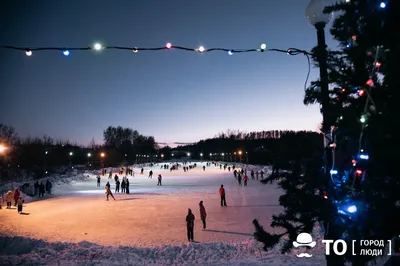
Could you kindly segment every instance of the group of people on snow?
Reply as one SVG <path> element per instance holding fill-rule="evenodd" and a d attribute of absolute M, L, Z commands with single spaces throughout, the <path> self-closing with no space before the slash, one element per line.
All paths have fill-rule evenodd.
<path fill-rule="evenodd" d="M 22 195 L 19 189 L 16 187 L 13 193 L 10 189 L 5 195 L 3 200 L 3 194 L 0 194 L 0 209 L 2 209 L 3 202 L 5 201 L 6 203 L 6 209 L 12 209 L 12 205 L 15 206 L 17 206 L 17 209 L 18 213 L 22 213 L 22 210 L 24 201 L 22 197 Z M 14 201 L 14 205 L 13 203 Z"/>

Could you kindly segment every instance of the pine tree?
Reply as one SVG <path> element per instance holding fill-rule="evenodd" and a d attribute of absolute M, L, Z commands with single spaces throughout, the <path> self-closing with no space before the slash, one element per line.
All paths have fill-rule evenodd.
<path fill-rule="evenodd" d="M 386 245 L 388 241 L 400 235 L 400 178 L 398 164 L 400 147 L 398 138 L 400 126 L 400 32 L 396 25 L 400 23 L 398 14 L 400 1 L 350 0 L 326 8 L 325 12 L 335 12 L 336 16 L 330 32 L 339 45 L 339 50 L 328 50 L 328 68 L 330 88 L 330 116 L 336 118 L 333 126 L 333 137 L 328 150 L 332 167 L 327 175 L 321 168 L 323 164 L 321 156 L 316 159 L 299 158 L 289 173 L 273 173 L 266 181 L 277 180 L 285 194 L 280 197 L 280 204 L 285 207 L 285 211 L 273 217 L 272 227 L 281 227 L 285 229 L 285 233 L 277 234 L 266 233 L 257 220 L 253 221 L 256 229 L 255 236 L 257 240 L 263 243 L 266 250 L 271 248 L 281 241 L 282 236 L 288 235 L 282 246 L 283 254 L 292 250 L 292 243 L 300 232 L 311 233 L 319 221 L 325 228 L 325 239 L 342 239 L 347 242 L 348 250 L 344 256 L 326 255 L 327 265 L 342 266 L 346 260 L 355 265 L 364 265 L 375 258 L 374 253 L 367 256 L 361 256 L 360 240 L 384 240 Z M 321 102 L 320 96 L 319 81 L 314 81 L 307 90 L 304 101 L 305 105 Z M 352 240 L 356 240 L 355 252 L 357 256 L 352 256 Z M 375 246 L 377 252 L 388 253 Z"/>

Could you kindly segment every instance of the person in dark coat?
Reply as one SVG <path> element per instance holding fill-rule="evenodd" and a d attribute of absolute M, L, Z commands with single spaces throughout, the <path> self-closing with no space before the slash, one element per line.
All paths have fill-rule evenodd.
<path fill-rule="evenodd" d="M 194 240 L 194 223 L 195 217 L 192 212 L 191 209 L 188 209 L 188 215 L 186 217 L 187 230 L 187 234 L 188 240 L 189 242 Z"/>
<path fill-rule="evenodd" d="M 45 189 L 45 187 L 43 183 L 40 183 L 39 188 L 39 197 L 44 197 Z"/>
<path fill-rule="evenodd" d="M 106 192 L 106 200 L 108 201 L 109 200 L 109 196 L 111 196 L 115 201 L 115 199 L 110 189 L 110 186 L 105 185 L 107 186 L 105 186 Z"/>
<path fill-rule="evenodd" d="M 120 186 L 120 182 L 118 179 L 116 182 L 115 194 L 116 193 L 118 192 L 119 194 Z"/>
<path fill-rule="evenodd" d="M 100 184 L 101 178 L 99 174 L 97 177 L 97 187 L 100 187 Z"/>
<path fill-rule="evenodd" d="M 38 195 L 39 191 L 39 184 L 37 180 L 34 184 L 34 196 Z"/>
<path fill-rule="evenodd" d="M 106 184 L 106 188 L 107 186 L 110 190 L 110 183 L 108 181 Z"/>
<path fill-rule="evenodd" d="M 124 179 L 123 179 L 121 183 L 121 193 L 125 193 L 126 191 L 126 183 Z"/>
<path fill-rule="evenodd" d="M 153 172 L 154 171 L 150 170 L 148 178 L 152 178 L 153 174 Z"/>
<path fill-rule="evenodd" d="M 206 210 L 203 204 L 203 201 L 200 201 L 199 205 L 200 209 L 200 215 L 203 225 L 203 230 L 206 230 L 206 214 L 207 216 Z"/>
<path fill-rule="evenodd" d="M 226 201 L 226 197 L 225 190 L 222 184 L 219 190 L 220 197 L 221 201 L 221 206 L 227 206 Z"/>
<path fill-rule="evenodd" d="M 160 173 L 158 176 L 158 181 L 157 185 L 161 186 L 162 184 L 162 177 Z"/>
<path fill-rule="evenodd" d="M 46 188 L 46 192 L 49 194 L 51 194 L 52 184 L 48 179 L 46 182 L 46 186 L 45 184 Z"/>
<path fill-rule="evenodd" d="M 126 179 L 125 190 L 126 188 L 126 194 L 129 194 L 130 193 L 129 188 L 129 181 L 130 180 Z"/>

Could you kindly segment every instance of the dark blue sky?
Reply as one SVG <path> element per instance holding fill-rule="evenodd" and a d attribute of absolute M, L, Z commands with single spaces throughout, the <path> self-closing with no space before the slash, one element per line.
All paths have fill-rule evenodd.
<path fill-rule="evenodd" d="M 0 50 L 0 123 L 14 126 L 21 136 L 41 136 L 46 134 L 59 139 L 66 139 L 87 145 L 93 136 L 97 142 L 102 142 L 102 132 L 108 125 L 130 127 L 146 135 L 153 135 L 158 142 L 187 142 L 206 138 L 228 129 L 240 129 L 246 131 L 280 129 L 304 129 L 315 130 L 321 119 L 317 106 L 309 107 L 303 106 L 304 84 L 307 72 L 307 62 L 304 56 L 290 56 L 278 53 L 254 53 L 229 55 L 223 52 L 201 54 L 181 51 L 138 52 L 106 50 L 99 53 L 91 52 L 74 52 L 67 58 L 59 52 L 35 52 L 28 58 L 23 51 Z M 90 46 L 98 40 L 106 45 L 152 47 L 162 46 L 169 41 L 174 45 L 193 47 L 258 48 L 261 43 L 266 43 L 268 48 L 283 48 L 295 47 L 310 50 L 316 43 L 316 32 L 306 21 L 304 14 L 309 0 L 295 0 L 269 1 L 265 0 L 139 1 L 126 0 L 112 1 L 57 1 L 44 0 L 40 1 L 2 1 L 0 11 L 0 44 L 28 47 L 49 46 Z M 315 78 L 318 72 L 313 68 L 311 78 Z M 329 46 L 333 43 L 327 32 Z"/>

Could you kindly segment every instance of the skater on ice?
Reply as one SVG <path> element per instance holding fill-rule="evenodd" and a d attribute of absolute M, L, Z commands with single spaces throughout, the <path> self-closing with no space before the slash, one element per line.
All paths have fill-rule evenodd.
<path fill-rule="evenodd" d="M 21 194 L 20 193 L 19 189 L 16 187 L 14 191 L 13 197 L 15 202 L 14 206 L 17 206 L 17 202 Z"/>
<path fill-rule="evenodd" d="M 127 177 L 126 179 L 125 188 L 126 194 L 129 194 L 130 193 L 129 188 L 129 181 Z"/>
<path fill-rule="evenodd" d="M 157 185 L 162 186 L 162 177 L 160 173 L 158 176 L 158 181 Z"/>
<path fill-rule="evenodd" d="M 51 194 L 52 184 L 48 179 L 46 182 L 46 192 L 49 194 Z"/>
<path fill-rule="evenodd" d="M 227 206 L 226 201 L 226 197 L 225 190 L 223 185 L 222 184 L 219 190 L 219 193 L 221 201 L 221 206 Z"/>
<path fill-rule="evenodd" d="M 17 209 L 18 213 L 22 213 L 23 205 L 24 201 L 20 195 L 17 202 Z"/>
<path fill-rule="evenodd" d="M 200 201 L 199 205 L 200 211 L 200 215 L 202 222 L 203 226 L 203 230 L 206 230 L 206 217 L 207 215 L 206 210 L 203 204 L 203 201 Z"/>
<path fill-rule="evenodd" d="M 111 196 L 115 201 L 115 199 L 110 189 L 110 185 L 108 182 L 105 187 L 106 191 L 106 200 L 109 201 L 109 196 Z"/>
<path fill-rule="evenodd" d="M 121 183 L 121 193 L 125 193 L 126 191 L 126 183 L 124 179 L 123 179 Z"/>
<path fill-rule="evenodd" d="M 100 175 L 97 175 L 96 179 L 97 177 L 97 187 L 100 187 L 100 182 L 101 178 Z"/>
<path fill-rule="evenodd" d="M 39 197 L 44 197 L 45 189 L 45 185 L 41 182 L 39 186 Z"/>
<path fill-rule="evenodd" d="M 194 224 L 195 216 L 193 214 L 191 209 L 188 209 L 188 215 L 186 216 L 187 232 L 188 241 L 191 242 L 195 241 L 194 240 Z"/>
<path fill-rule="evenodd" d="M 119 192 L 117 193 L 119 193 L 120 189 L 120 182 L 117 178 L 116 184 L 115 193 Z"/>
<path fill-rule="evenodd" d="M 5 198 L 7 206 L 7 207 L 5 208 L 10 209 L 12 205 L 13 196 L 13 192 L 10 190 L 9 190 L 6 195 Z"/>

